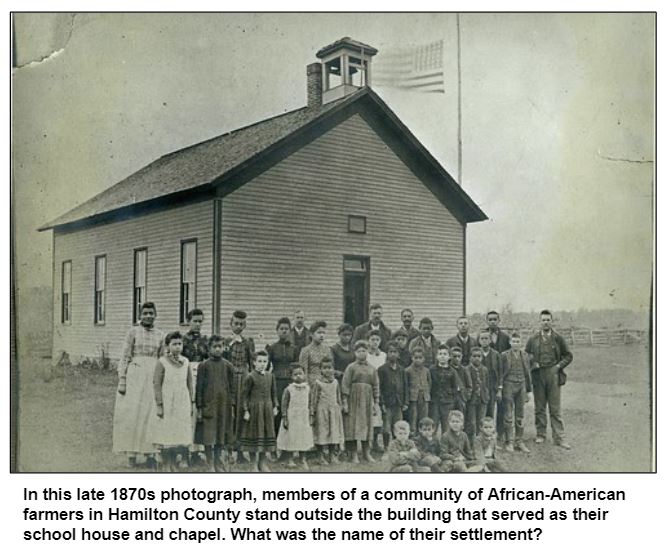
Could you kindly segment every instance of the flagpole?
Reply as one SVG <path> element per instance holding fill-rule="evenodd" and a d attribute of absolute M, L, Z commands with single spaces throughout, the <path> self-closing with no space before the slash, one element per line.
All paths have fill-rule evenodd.
<path fill-rule="evenodd" d="M 460 14 L 456 13 L 457 39 L 457 62 L 458 84 L 458 182 L 461 186 L 462 178 L 462 136 L 461 132 L 462 126 L 461 95 L 461 62 L 460 19 Z"/>

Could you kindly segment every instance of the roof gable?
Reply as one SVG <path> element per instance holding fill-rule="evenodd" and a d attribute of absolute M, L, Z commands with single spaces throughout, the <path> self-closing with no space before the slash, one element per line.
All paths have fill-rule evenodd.
<path fill-rule="evenodd" d="M 430 189 L 439 200 L 463 223 L 483 220 L 487 218 L 481 210 L 377 95 L 368 87 L 341 99 L 316 108 L 306 107 L 247 126 L 163 156 L 120 182 L 40 228 L 39 230 L 92 224 L 152 207 L 167 204 L 182 198 L 206 191 L 224 196 L 231 192 L 293 151 L 355 113 L 361 113 L 380 136 Z"/>

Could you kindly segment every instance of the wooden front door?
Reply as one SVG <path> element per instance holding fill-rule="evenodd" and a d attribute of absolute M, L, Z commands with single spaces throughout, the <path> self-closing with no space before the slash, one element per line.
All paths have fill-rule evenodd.
<path fill-rule="evenodd" d="M 350 256 L 344 256 L 343 263 L 344 285 L 343 289 L 344 299 L 344 322 L 348 323 L 355 327 L 367 321 L 368 319 L 369 295 L 370 261 L 368 257 Z"/>

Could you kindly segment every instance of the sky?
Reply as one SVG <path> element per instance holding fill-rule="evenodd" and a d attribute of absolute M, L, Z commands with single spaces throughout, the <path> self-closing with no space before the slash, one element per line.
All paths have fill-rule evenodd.
<path fill-rule="evenodd" d="M 461 81 L 462 186 L 490 218 L 468 226 L 467 307 L 469 313 L 511 307 L 514 311 L 615 308 L 648 310 L 653 253 L 654 15 L 642 14 L 461 14 L 458 35 L 455 14 L 64 14 L 52 15 L 24 14 L 16 17 L 16 57 L 12 94 L 13 204 L 19 301 L 31 286 L 51 286 L 51 232 L 37 233 L 39 227 L 166 153 L 306 104 L 306 65 L 316 60 L 315 51 L 345 35 L 377 47 L 376 66 L 382 53 L 443 39 L 445 94 L 421 94 L 377 87 L 376 91 L 451 174 L 458 177 L 458 85 Z"/>

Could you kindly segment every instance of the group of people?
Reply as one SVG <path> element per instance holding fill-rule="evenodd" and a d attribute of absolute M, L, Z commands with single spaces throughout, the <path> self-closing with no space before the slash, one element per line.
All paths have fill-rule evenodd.
<path fill-rule="evenodd" d="M 346 323 L 337 328 L 338 341 L 332 346 L 326 344 L 327 323 L 318 320 L 306 328 L 304 314 L 296 311 L 293 325 L 287 316 L 276 321 L 277 341 L 256 352 L 255 342 L 244 334 L 248 314 L 235 310 L 230 321 L 230 337 L 202 335 L 204 313 L 198 308 L 188 313 L 189 331 L 164 334 L 155 328 L 156 306 L 149 301 L 142 306 L 140 324 L 129 331 L 118 368 L 119 378 L 114 417 L 113 451 L 126 454 L 130 468 L 135 466 L 139 455 L 156 468 L 158 459 L 164 471 L 176 470 L 178 463 L 202 461 L 213 471 L 228 471 L 230 464 L 250 461 L 252 470 L 268 472 L 276 456 L 290 468 L 308 469 L 313 457 L 322 465 L 336 464 L 344 454 L 351 463 L 373 462 L 376 454 L 382 455 L 392 471 L 403 472 L 503 471 L 505 467 L 496 457 L 496 450 L 530 452 L 524 440 L 524 405 L 535 392 L 536 444 L 546 441 L 548 408 L 554 443 L 567 450 L 560 405 L 560 388 L 565 382 L 565 368 L 573 358 L 563 338 L 551 328 L 552 316 L 548 310 L 540 312 L 541 330 L 529 338 L 524 349 L 519 333 L 509 335 L 499 328 L 499 314 L 493 310 L 486 315 L 487 327 L 472 337 L 467 316 L 457 318 L 457 333 L 443 343 L 433 335 L 433 322 L 425 316 L 415 329 L 412 309 L 401 311 L 402 327 L 393 333 L 382 321 L 382 306 L 371 305 L 369 321 L 354 328 Z"/>

